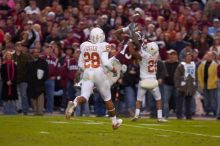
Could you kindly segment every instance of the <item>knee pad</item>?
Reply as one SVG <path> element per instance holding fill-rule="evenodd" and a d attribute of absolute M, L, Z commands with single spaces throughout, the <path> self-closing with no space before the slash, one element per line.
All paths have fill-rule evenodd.
<path fill-rule="evenodd" d="M 161 96 L 157 96 L 155 97 L 154 97 L 156 101 L 161 100 Z"/>

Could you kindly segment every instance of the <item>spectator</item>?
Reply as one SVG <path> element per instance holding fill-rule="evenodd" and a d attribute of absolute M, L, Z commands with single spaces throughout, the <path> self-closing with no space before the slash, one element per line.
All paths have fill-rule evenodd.
<path fill-rule="evenodd" d="M 179 57 L 180 62 L 181 61 L 184 61 L 187 53 L 190 52 L 192 53 L 193 52 L 192 45 L 190 42 L 186 44 L 185 48 L 182 48 L 184 49 L 180 52 Z"/>
<path fill-rule="evenodd" d="M 40 35 L 36 32 L 37 31 L 32 28 L 34 28 L 33 25 L 33 21 L 29 20 L 24 24 L 24 31 L 21 32 L 21 35 L 19 40 L 23 43 L 21 44 L 25 46 L 29 49 L 32 47 L 33 47 L 34 42 L 36 41 L 40 41 L 39 36 Z"/>
<path fill-rule="evenodd" d="M 199 54 L 198 55 L 199 58 L 203 58 L 201 57 L 205 55 L 204 54 L 209 50 L 209 45 L 207 39 L 206 41 L 206 36 L 202 34 L 201 35 L 198 46 L 198 48 L 193 48 L 195 49 L 193 50 L 198 49 L 199 53 L 198 51 Z"/>
<path fill-rule="evenodd" d="M 2 101 L 2 79 L 0 75 L 0 108 L 3 106 L 3 101 Z M 0 57 L 0 70 L 1 70 L 1 66 L 2 66 L 2 56 Z M 1 54 L 2 55 L 2 54 Z"/>
<path fill-rule="evenodd" d="M 199 63 L 200 65 L 201 60 L 198 56 L 199 52 L 198 49 L 194 49 L 193 52 L 193 60 L 196 64 L 196 67 L 198 67 Z"/>
<path fill-rule="evenodd" d="M 187 52 L 185 57 L 185 61 L 182 61 L 178 66 L 175 72 L 174 78 L 175 82 L 175 86 L 178 92 L 177 101 L 176 99 L 177 106 L 176 113 L 177 119 L 182 119 L 183 117 L 183 102 L 185 99 L 185 115 L 186 119 L 192 119 L 192 113 L 191 109 L 192 101 L 194 95 L 197 89 L 196 69 L 196 65 L 194 61 L 193 60 L 193 56 L 191 52 Z"/>
<path fill-rule="evenodd" d="M 211 21 L 215 18 L 219 18 L 220 16 L 219 10 L 220 6 L 220 1 L 218 0 L 209 0 L 206 5 L 205 7 L 205 11 L 204 14 L 206 14 L 208 16 L 209 20 L 210 21 Z"/>
<path fill-rule="evenodd" d="M 214 51 L 218 53 L 220 53 L 220 37 L 219 36 L 215 36 L 214 39 L 213 45 L 209 48 L 209 51 Z"/>
<path fill-rule="evenodd" d="M 118 5 L 116 9 L 117 15 L 117 17 L 121 18 L 122 24 L 124 26 L 128 24 L 128 18 L 126 18 L 126 16 L 124 14 L 124 6 L 122 5 Z"/>
<path fill-rule="evenodd" d="M 205 36 L 205 39 L 209 46 L 211 46 L 213 43 L 213 37 L 212 36 L 208 34 L 208 25 L 206 24 L 207 25 L 203 25 L 202 28 L 202 35 Z"/>
<path fill-rule="evenodd" d="M 42 32 L 41 29 L 41 25 L 37 24 L 33 24 L 33 28 L 32 28 L 34 32 L 36 37 L 34 41 L 31 45 L 31 47 L 30 45 L 31 49 L 35 47 L 35 43 L 38 42 L 42 42 L 43 38 Z"/>
<path fill-rule="evenodd" d="M 10 9 L 10 8 L 7 3 L 7 0 L 2 0 L 1 4 L 0 5 L 0 14 L 4 16 L 2 17 L 7 17 L 8 13 L 9 15 Z"/>
<path fill-rule="evenodd" d="M 8 51 L 4 53 L 4 61 L 1 67 L 1 76 L 3 85 L 2 88 L 2 94 L 3 106 L 3 110 L 4 114 L 16 114 L 16 101 L 14 101 L 18 99 L 18 97 L 16 84 L 17 74 L 17 67 L 12 57 L 12 53 Z"/>
<path fill-rule="evenodd" d="M 69 100 L 73 100 L 76 96 L 75 94 L 76 92 L 74 88 L 74 84 L 78 83 L 77 82 L 77 78 L 76 80 L 77 76 L 75 75 L 77 75 L 78 67 L 78 56 L 74 55 L 74 50 L 71 48 L 67 48 L 66 51 L 68 56 L 66 56 L 66 60 L 67 76 L 67 99 Z M 77 53 L 80 51 L 75 52 Z"/>
<path fill-rule="evenodd" d="M 102 15 L 100 19 L 101 19 L 100 22 L 99 26 L 102 28 L 107 38 L 108 38 L 108 35 L 111 29 L 112 29 L 110 25 L 106 22 L 108 22 L 108 16 L 106 15 Z"/>
<path fill-rule="evenodd" d="M 40 10 L 37 6 L 36 0 L 29 0 L 29 5 L 24 8 L 24 11 L 28 14 L 34 14 L 32 13 L 39 14 L 40 12 Z"/>
<path fill-rule="evenodd" d="M 58 27 L 54 27 L 53 25 L 51 32 L 46 38 L 45 42 L 49 44 L 50 43 L 53 41 L 58 42 L 62 39 L 60 37 L 58 34 L 59 28 Z"/>
<path fill-rule="evenodd" d="M 168 73 L 164 80 L 164 92 L 163 105 L 164 117 L 168 118 L 169 116 L 169 111 L 171 107 L 170 108 L 170 103 L 173 103 L 174 105 L 173 107 L 175 111 L 175 108 L 176 97 L 177 92 L 174 83 L 174 76 L 176 69 L 179 64 L 177 52 L 176 51 L 171 49 L 172 50 L 167 51 L 168 55 L 168 60 L 165 61 L 165 65 Z M 173 102 L 170 101 L 172 100 Z"/>
<path fill-rule="evenodd" d="M 112 10 L 110 13 L 110 15 L 108 19 L 108 23 L 110 26 L 110 27 L 114 28 L 115 27 L 115 23 L 117 14 L 116 10 Z"/>
<path fill-rule="evenodd" d="M 175 37 L 177 38 L 175 39 L 176 41 L 172 43 L 169 49 L 174 49 L 177 53 L 179 56 L 181 52 L 186 46 L 187 44 L 187 42 L 183 40 L 182 34 L 179 32 L 175 34 L 177 35 Z"/>
<path fill-rule="evenodd" d="M 45 60 L 39 58 L 40 50 L 38 49 L 33 49 L 32 56 L 33 54 L 33 59 L 32 61 L 28 63 L 27 70 L 28 75 L 27 78 L 28 85 L 27 90 L 27 94 L 30 99 L 31 99 L 34 115 L 43 115 L 44 103 L 44 95 L 45 89 L 44 82 L 46 81 L 48 73 L 48 66 Z"/>
<path fill-rule="evenodd" d="M 14 24 L 14 22 L 13 17 L 9 16 L 6 21 L 6 26 L 8 26 L 4 28 L 4 30 L 5 32 L 11 34 L 9 35 L 14 36 L 15 35 L 16 27 Z"/>
<path fill-rule="evenodd" d="M 151 42 L 154 41 L 158 40 L 157 39 L 157 37 L 155 29 L 155 25 L 153 24 L 149 24 L 147 28 L 146 34 L 144 34 L 145 39 L 146 39 Z"/>
<path fill-rule="evenodd" d="M 47 62 L 48 66 L 48 77 L 45 83 L 45 85 L 46 91 L 45 89 L 46 97 L 46 110 L 47 114 L 51 115 L 53 113 L 54 101 L 54 96 L 55 84 L 55 80 L 57 73 L 57 64 L 58 60 L 53 53 L 53 49 L 51 44 L 47 45 L 46 45 L 43 54 L 43 59 Z"/>
<path fill-rule="evenodd" d="M 63 39 L 67 37 L 67 33 L 72 31 L 69 29 L 71 28 L 69 28 L 66 20 L 65 19 L 61 19 L 63 20 L 60 20 L 60 25 L 59 23 L 60 27 L 60 28 L 58 33 L 61 39 Z"/>
<path fill-rule="evenodd" d="M 199 85 L 204 95 L 204 106 L 206 114 L 207 115 L 211 114 L 209 113 L 211 112 L 215 115 L 216 115 L 217 103 L 216 99 L 217 97 L 217 85 L 218 81 L 217 72 L 217 64 L 214 60 L 213 62 L 213 56 L 212 52 L 207 52 L 205 58 L 206 59 L 202 62 L 201 63 L 198 68 L 198 77 Z"/>
<path fill-rule="evenodd" d="M 217 69 L 218 83 L 218 87 L 217 91 L 218 89 L 217 93 L 218 91 L 217 96 L 217 116 L 216 114 L 217 120 L 220 120 L 220 64 L 218 64 L 218 68 Z M 220 52 L 218 55 L 218 63 L 220 62 Z"/>
<path fill-rule="evenodd" d="M 15 62 L 17 65 L 17 84 L 17 89 L 19 97 L 18 104 L 18 110 L 20 110 L 20 107 L 19 102 L 21 102 L 21 108 L 24 115 L 27 115 L 29 108 L 29 106 L 27 94 L 27 65 L 30 60 L 30 56 L 22 52 L 23 50 L 22 42 L 17 42 L 15 45 L 15 52 L 13 56 L 13 58 Z"/>
<path fill-rule="evenodd" d="M 192 34 L 189 34 L 190 36 L 189 40 L 186 41 L 189 41 L 192 45 L 192 49 L 199 49 L 200 41 L 201 33 L 198 31 L 193 31 Z"/>
<path fill-rule="evenodd" d="M 212 36 L 215 36 L 217 32 L 220 28 L 220 20 L 218 18 L 214 18 L 216 19 L 213 19 L 213 26 L 210 26 L 208 29 L 208 34 Z"/>

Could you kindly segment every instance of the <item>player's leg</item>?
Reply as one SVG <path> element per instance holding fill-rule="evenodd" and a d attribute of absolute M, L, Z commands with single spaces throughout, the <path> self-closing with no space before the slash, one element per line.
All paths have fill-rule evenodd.
<path fill-rule="evenodd" d="M 158 122 L 166 122 L 167 120 L 162 117 L 162 109 L 161 94 L 159 88 L 160 87 L 157 87 L 152 90 L 151 91 L 151 92 L 153 95 L 156 101 L 157 115 Z"/>
<path fill-rule="evenodd" d="M 132 121 L 137 121 L 140 117 L 140 111 L 143 99 L 145 98 L 146 90 L 146 89 L 141 88 L 140 84 L 139 82 L 137 96 L 136 106 L 134 118 L 133 117 Z"/>
<path fill-rule="evenodd" d="M 122 123 L 122 119 L 117 119 L 116 114 L 115 106 L 114 105 L 111 99 L 107 101 L 105 101 L 106 109 L 108 110 L 108 114 L 110 117 L 112 121 L 112 127 L 114 130 L 120 127 Z"/>
<path fill-rule="evenodd" d="M 92 81 L 88 80 L 82 82 L 81 91 L 81 95 L 76 97 L 73 101 L 69 101 L 66 109 L 65 114 L 67 119 L 70 119 L 71 115 L 73 114 L 74 110 L 77 106 L 82 104 L 88 101 L 89 98 L 93 90 L 94 84 Z"/>
<path fill-rule="evenodd" d="M 102 97 L 105 102 L 106 109 L 108 110 L 108 114 L 112 121 L 112 127 L 114 130 L 120 127 L 122 123 L 122 120 L 120 119 L 118 119 L 117 120 L 115 107 L 111 99 L 110 82 L 109 84 L 108 80 L 102 80 L 102 85 L 101 82 L 99 82 L 100 84 L 99 83 L 97 87 Z"/>

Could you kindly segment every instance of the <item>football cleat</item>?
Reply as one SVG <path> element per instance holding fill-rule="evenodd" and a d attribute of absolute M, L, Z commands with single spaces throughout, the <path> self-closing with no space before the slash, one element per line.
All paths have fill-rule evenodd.
<path fill-rule="evenodd" d="M 130 121 L 134 122 L 138 121 L 141 117 L 139 116 L 137 117 L 135 117 Z"/>
<path fill-rule="evenodd" d="M 160 118 L 159 117 L 158 122 L 165 123 L 163 122 L 167 122 L 169 121 L 164 118 Z"/>
<path fill-rule="evenodd" d="M 112 126 L 113 130 L 114 130 L 118 129 L 121 125 L 123 121 L 122 119 L 116 119 L 118 120 L 114 123 L 112 123 Z"/>
<path fill-rule="evenodd" d="M 65 112 L 66 119 L 69 120 L 74 111 L 74 102 L 73 101 L 69 101 Z"/>

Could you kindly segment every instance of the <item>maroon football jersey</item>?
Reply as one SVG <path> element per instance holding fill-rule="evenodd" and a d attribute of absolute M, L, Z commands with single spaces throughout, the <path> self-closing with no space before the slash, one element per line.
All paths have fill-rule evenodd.
<path fill-rule="evenodd" d="M 119 53 L 115 56 L 116 58 L 117 59 L 118 59 L 121 64 L 123 64 L 127 65 L 132 64 L 133 60 L 131 59 L 133 59 L 131 53 L 130 55 L 129 49 L 127 44 L 125 44 Z"/>

